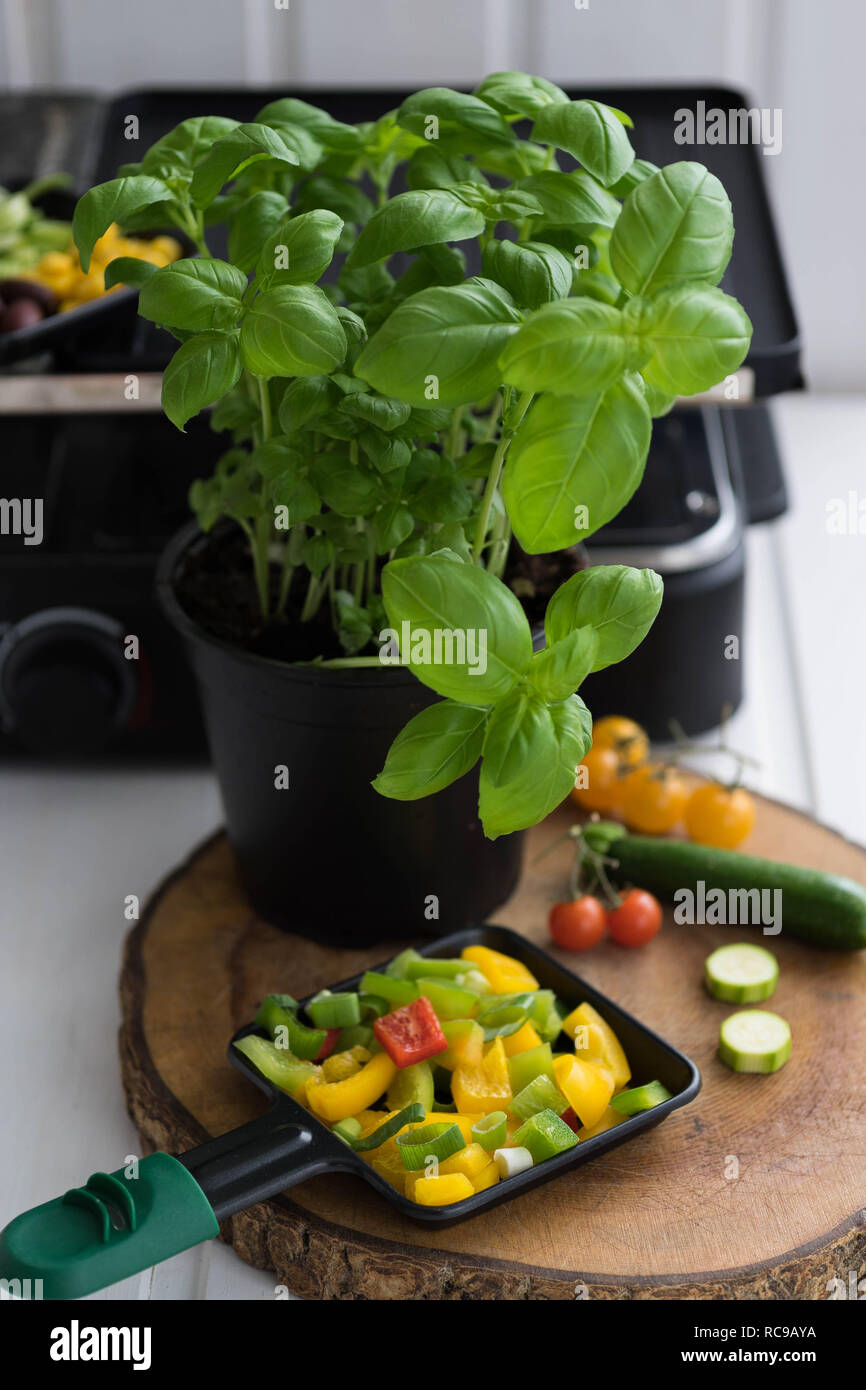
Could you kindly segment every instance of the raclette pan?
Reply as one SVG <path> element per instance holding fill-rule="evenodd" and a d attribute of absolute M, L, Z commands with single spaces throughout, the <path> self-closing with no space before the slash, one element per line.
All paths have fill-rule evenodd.
<path fill-rule="evenodd" d="M 669 1099 L 556 1156 L 455 1204 L 426 1208 L 407 1199 L 313 1115 L 267 1080 L 232 1043 L 258 1029 L 252 1024 L 240 1028 L 229 1043 L 229 1060 L 273 1101 L 263 1116 L 175 1158 L 159 1152 L 139 1161 L 135 1174 L 126 1169 L 93 1175 L 85 1185 L 17 1217 L 0 1235 L 0 1279 L 42 1279 L 44 1298 L 79 1297 L 122 1279 L 218 1233 L 218 1222 L 310 1178 L 340 1171 L 356 1174 L 405 1217 L 423 1225 L 444 1228 L 477 1215 L 606 1152 L 660 1123 L 674 1110 L 693 1101 L 701 1085 L 695 1063 L 529 940 L 506 928 L 490 924 L 465 930 L 417 947 L 422 956 L 455 957 L 468 945 L 483 945 L 519 959 L 570 1010 L 581 1002 L 590 1002 L 612 1027 L 626 1051 L 636 1085 L 659 1079 L 672 1094 Z M 334 992 L 355 989 L 361 974 L 331 985 Z"/>

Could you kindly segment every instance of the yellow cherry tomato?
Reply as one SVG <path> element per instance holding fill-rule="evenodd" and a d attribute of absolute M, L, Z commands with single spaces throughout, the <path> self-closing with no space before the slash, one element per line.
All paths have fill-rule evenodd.
<path fill-rule="evenodd" d="M 688 786 L 674 769 L 651 763 L 630 772 L 623 782 L 621 796 L 621 806 L 624 818 L 629 827 L 643 834 L 666 834 L 682 819 L 689 797 Z"/>
<path fill-rule="evenodd" d="M 751 832 L 755 824 L 756 812 L 753 800 L 747 791 L 740 787 L 729 789 L 717 783 L 710 782 L 698 787 L 690 796 L 685 807 L 685 823 L 690 838 L 696 842 L 723 849 L 732 849 L 741 844 Z"/>
<path fill-rule="evenodd" d="M 612 748 L 592 745 L 577 769 L 576 782 L 571 794 L 576 803 L 587 810 L 611 813 L 617 809 L 623 782 L 620 776 L 621 765 L 617 754 Z"/>
<path fill-rule="evenodd" d="M 612 748 L 617 754 L 622 767 L 631 769 L 646 761 L 649 755 L 650 746 L 648 736 L 641 726 L 633 720 L 623 716 L 606 716 L 593 723 L 593 747 Z"/>

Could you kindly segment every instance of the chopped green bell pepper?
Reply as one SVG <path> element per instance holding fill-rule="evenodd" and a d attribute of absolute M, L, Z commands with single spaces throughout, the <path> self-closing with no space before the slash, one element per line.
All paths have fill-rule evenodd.
<path fill-rule="evenodd" d="M 522 1147 L 527 1149 L 536 1163 L 547 1160 L 573 1147 L 578 1141 L 577 1136 L 568 1125 L 551 1109 L 546 1109 L 537 1113 L 527 1120 L 512 1136 L 511 1143 L 512 1147 Z"/>

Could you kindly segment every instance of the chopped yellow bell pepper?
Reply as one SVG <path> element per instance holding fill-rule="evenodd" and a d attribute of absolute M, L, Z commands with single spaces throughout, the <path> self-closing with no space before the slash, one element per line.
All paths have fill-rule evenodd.
<path fill-rule="evenodd" d="M 511 1057 L 541 1045 L 541 1037 L 534 1028 L 531 1022 L 527 1021 L 517 1032 L 503 1039 L 506 1056 Z"/>
<path fill-rule="evenodd" d="M 474 1189 L 470 1179 L 463 1174 L 455 1173 L 443 1176 L 418 1178 L 414 1183 L 413 1192 L 414 1199 L 419 1205 L 432 1206 L 447 1205 L 464 1199 L 473 1195 Z"/>
<path fill-rule="evenodd" d="M 604 1063 L 613 1075 L 614 1083 L 617 1088 L 625 1086 L 631 1078 L 631 1071 L 624 1051 L 612 1028 L 590 1004 L 583 1003 L 570 1013 L 563 1021 L 563 1030 L 574 1040 L 580 1027 L 595 1028 L 601 1036 Z M 582 1041 L 584 1035 L 577 1035 L 577 1041 Z"/>
<path fill-rule="evenodd" d="M 355 1114 L 352 1118 L 356 1119 L 361 1126 L 361 1133 L 362 1137 L 384 1123 L 389 1117 L 390 1112 L 382 1110 L 364 1109 Z"/>
<path fill-rule="evenodd" d="M 613 1094 L 614 1086 L 612 1075 L 606 1068 L 582 1060 L 576 1057 L 560 1056 L 554 1062 L 554 1070 L 558 1087 L 583 1125 L 594 1126 L 604 1113 Z"/>
<path fill-rule="evenodd" d="M 452 1071 L 458 1066 L 477 1066 L 481 1061 L 483 1053 L 484 1029 L 474 1020 L 465 1019 L 446 1023 L 443 1031 L 449 1042 L 448 1050 L 435 1056 L 435 1064 Z"/>
<path fill-rule="evenodd" d="M 385 1051 L 375 1055 L 355 1074 L 341 1081 L 331 1082 L 323 1081 L 320 1076 L 312 1077 L 307 1084 L 307 1099 L 310 1107 L 317 1116 L 331 1123 L 347 1118 L 368 1107 L 383 1094 L 392 1081 L 397 1068 Z"/>
<path fill-rule="evenodd" d="M 472 1180 L 491 1161 L 489 1153 L 478 1143 L 472 1142 L 461 1151 L 440 1163 L 438 1171 L 440 1175 L 446 1175 L 450 1173 L 462 1173 Z"/>
<path fill-rule="evenodd" d="M 480 1192 L 494 1185 L 500 1180 L 500 1174 L 497 1164 L 491 1159 L 483 1169 L 471 1179 L 475 1193 Z"/>
<path fill-rule="evenodd" d="M 343 1080 L 357 1073 L 366 1062 L 370 1060 L 371 1053 L 360 1044 L 351 1049 L 338 1053 L 332 1054 L 324 1060 L 321 1066 L 322 1079 L 327 1082 L 334 1082 Z"/>
<path fill-rule="evenodd" d="M 612 1108 L 608 1107 L 595 1125 L 582 1127 L 578 1132 L 578 1140 L 584 1141 L 609 1130 L 628 1118 Z"/>
<path fill-rule="evenodd" d="M 461 958 L 473 962 L 488 981 L 493 992 L 505 994 L 509 993 L 531 991 L 539 988 L 539 983 L 527 968 L 519 961 L 504 954 L 483 946 L 468 946 L 461 953 Z"/>
<path fill-rule="evenodd" d="M 494 1110 L 506 1109 L 512 1094 L 503 1040 L 500 1036 L 490 1046 L 480 1065 L 475 1068 L 458 1067 L 453 1073 L 452 1094 L 460 1115 L 465 1115 L 472 1112 L 488 1113 Z"/>
<path fill-rule="evenodd" d="M 403 1195 L 410 1195 L 406 1189 L 406 1180 L 409 1175 L 399 1154 L 380 1156 L 376 1152 L 370 1155 L 366 1153 L 362 1155 L 369 1163 L 372 1168 L 392 1186 Z"/>

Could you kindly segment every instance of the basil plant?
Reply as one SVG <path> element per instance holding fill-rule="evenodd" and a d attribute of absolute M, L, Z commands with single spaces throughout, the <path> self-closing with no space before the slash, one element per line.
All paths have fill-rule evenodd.
<path fill-rule="evenodd" d="M 740 304 L 717 287 L 732 252 L 731 205 L 719 180 L 691 160 L 658 168 L 634 156 L 627 115 L 593 100 L 573 101 L 546 79 L 504 71 L 487 77 L 472 95 L 443 88 L 421 90 L 375 122 L 351 126 L 294 97 L 268 103 L 250 124 L 213 116 L 186 120 L 78 203 L 74 236 L 85 270 L 96 241 L 114 221 L 128 230 L 170 224 L 187 235 L 199 253 L 158 269 L 140 260 L 114 260 L 105 281 L 139 287 L 141 314 L 170 331 L 180 343 L 163 377 L 163 409 L 178 429 L 209 405 L 213 429 L 233 436 L 211 479 L 194 483 L 189 500 L 204 531 L 229 517 L 247 536 L 263 624 L 330 622 L 336 639 L 325 666 L 405 665 L 441 699 L 416 716 L 396 738 L 374 786 L 385 796 L 409 801 L 440 790 L 481 761 L 479 813 L 490 838 L 535 824 L 566 796 L 591 739 L 591 715 L 577 692 L 586 676 L 626 657 L 645 636 L 661 604 L 659 575 L 622 566 L 588 568 L 569 577 L 548 602 L 541 651 L 507 575 L 512 536 L 529 555 L 573 548 L 618 514 L 641 482 L 654 418 L 681 396 L 707 390 L 741 365 L 752 329 Z M 217 227 L 227 257 L 214 257 L 209 244 Z"/>

